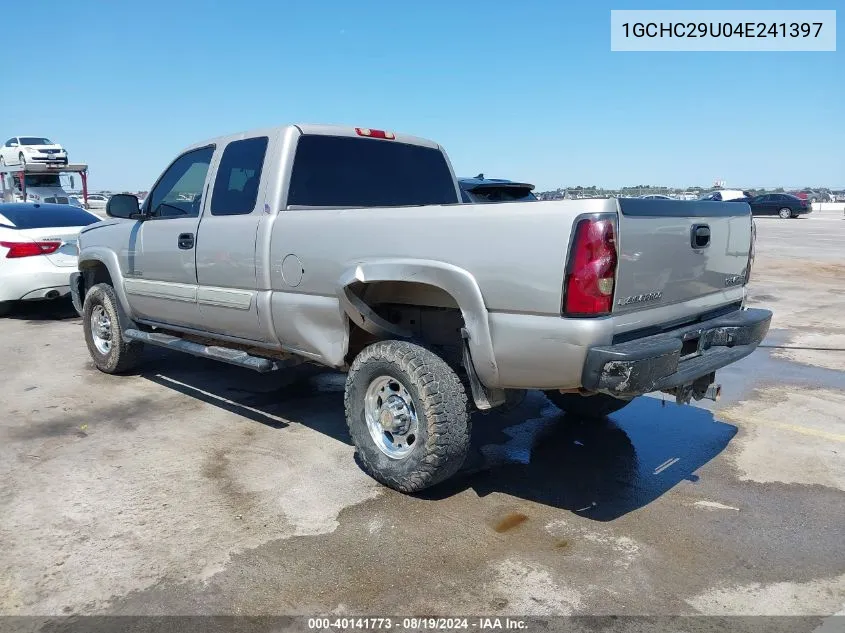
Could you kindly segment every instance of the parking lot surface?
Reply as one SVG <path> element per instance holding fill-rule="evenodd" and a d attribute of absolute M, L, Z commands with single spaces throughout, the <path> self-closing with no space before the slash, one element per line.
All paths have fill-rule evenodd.
<path fill-rule="evenodd" d="M 601 424 L 566 417 L 536 392 L 514 411 L 474 415 L 473 452 L 461 476 L 423 495 L 405 496 L 380 486 L 358 469 L 345 425 L 342 398 L 344 376 L 314 368 L 264 375 L 178 354 L 151 350 L 140 372 L 119 378 L 98 373 L 88 357 L 79 320 L 68 304 L 24 307 L 0 322 L 0 392 L 5 409 L 0 434 L 0 615 L 124 614 L 636 614 L 845 614 L 845 273 L 845 222 L 840 213 L 818 213 L 798 220 L 758 218 L 758 252 L 748 304 L 772 309 L 775 314 L 768 340 L 753 355 L 716 375 L 724 390 L 721 402 L 680 407 L 659 396 L 642 398 Z"/>

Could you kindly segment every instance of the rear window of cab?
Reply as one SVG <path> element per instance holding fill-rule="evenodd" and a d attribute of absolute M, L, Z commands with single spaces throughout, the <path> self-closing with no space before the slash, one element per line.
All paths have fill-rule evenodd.
<path fill-rule="evenodd" d="M 287 202 L 289 206 L 324 207 L 382 207 L 450 204 L 459 202 L 458 196 L 450 169 L 442 152 L 436 149 L 388 140 L 320 135 L 304 135 L 299 140 L 296 151 Z"/>

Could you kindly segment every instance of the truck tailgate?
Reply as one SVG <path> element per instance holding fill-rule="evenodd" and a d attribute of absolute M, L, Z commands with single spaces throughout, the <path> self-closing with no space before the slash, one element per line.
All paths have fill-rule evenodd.
<path fill-rule="evenodd" d="M 618 314 L 686 301 L 744 284 L 751 250 L 752 226 L 750 208 L 746 203 L 730 202 L 657 200 L 645 199 L 619 199 L 619 259 L 613 313 Z"/>

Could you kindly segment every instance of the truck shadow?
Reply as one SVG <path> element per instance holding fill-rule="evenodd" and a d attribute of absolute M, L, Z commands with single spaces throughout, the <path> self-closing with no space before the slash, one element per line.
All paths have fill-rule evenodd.
<path fill-rule="evenodd" d="M 621 411 L 603 420 L 585 420 L 562 414 L 537 391 L 513 410 L 474 414 L 470 452 L 462 470 L 450 480 L 416 496 L 434 502 L 471 489 L 481 497 L 497 492 L 563 509 L 597 521 L 610 521 L 647 505 L 683 481 L 698 482 L 697 471 L 722 452 L 737 432 L 737 427 L 714 419 L 711 411 L 648 397 L 637 399 Z M 156 383 L 280 431 L 292 423 L 301 424 L 351 446 L 343 409 L 344 375 L 307 365 L 264 376 L 235 366 L 222 371 L 219 362 L 151 349 L 140 375 Z"/>
<path fill-rule="evenodd" d="M 539 393 L 532 393 L 521 407 L 508 413 L 476 417 L 473 433 L 472 449 L 461 476 L 422 495 L 430 499 L 442 498 L 469 488 L 482 497 L 495 492 L 502 493 L 563 509 L 596 521 L 610 521 L 647 505 L 683 481 L 698 482 L 698 470 L 722 452 L 738 431 L 735 426 L 716 420 L 710 411 L 645 397 L 637 399 L 624 409 L 603 420 L 589 420 L 563 414 Z"/>

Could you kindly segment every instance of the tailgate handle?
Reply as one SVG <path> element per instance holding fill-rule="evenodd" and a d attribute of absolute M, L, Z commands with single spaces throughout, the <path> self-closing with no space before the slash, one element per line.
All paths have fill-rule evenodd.
<path fill-rule="evenodd" d="M 705 248 L 709 246 L 711 233 L 709 226 L 705 224 L 696 224 L 692 226 L 691 233 L 691 244 L 692 248 L 697 249 Z"/>

